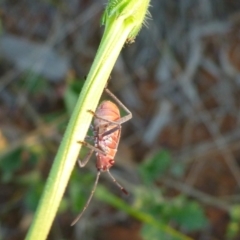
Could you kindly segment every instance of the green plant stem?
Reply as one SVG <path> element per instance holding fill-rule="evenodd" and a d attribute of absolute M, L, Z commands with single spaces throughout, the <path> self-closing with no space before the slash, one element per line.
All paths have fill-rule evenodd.
<path fill-rule="evenodd" d="M 79 141 L 83 141 L 85 137 L 93 116 L 87 110 L 95 110 L 116 60 L 125 42 L 136 25 L 132 18 L 130 20 L 128 15 L 117 13 L 117 16 L 112 16 L 108 19 L 105 15 L 106 26 L 102 40 L 96 56 L 88 76 L 70 120 L 56 156 L 51 170 L 48 177 L 44 191 L 41 198 L 32 224 L 26 236 L 26 240 L 42 240 L 46 239 L 60 203 L 80 150 L 82 146 L 76 142 Z M 146 2 L 146 0 L 139 0 L 138 2 Z M 129 1 L 128 2 L 136 2 L 133 0 Z M 122 3 L 127 1 L 123 0 Z"/>

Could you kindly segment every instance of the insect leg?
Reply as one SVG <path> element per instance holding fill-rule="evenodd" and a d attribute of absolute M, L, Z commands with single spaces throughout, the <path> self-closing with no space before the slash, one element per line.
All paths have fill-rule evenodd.
<path fill-rule="evenodd" d="M 112 121 L 99 116 L 95 114 L 92 110 L 89 110 L 87 111 L 94 115 L 94 117 L 102 120 L 107 122 L 108 124 L 109 122 L 108 126 L 113 125 L 117 125 L 117 126 L 103 133 L 101 136 L 106 136 L 120 129 L 121 129 L 121 123 L 118 123 L 118 121 Z"/>
<path fill-rule="evenodd" d="M 103 137 L 108 135 L 116 131 L 121 129 L 121 125 L 119 125 L 105 132 L 101 135 Z"/>
<path fill-rule="evenodd" d="M 123 123 L 131 119 L 132 118 L 132 114 L 130 110 L 114 95 L 108 88 L 105 88 L 106 93 L 114 99 L 118 105 L 124 109 L 126 111 L 127 115 L 123 117 L 116 121 L 116 123 L 122 124 Z"/>
<path fill-rule="evenodd" d="M 107 154 L 102 150 L 94 146 L 93 146 L 90 144 L 84 141 L 77 141 L 77 143 L 79 143 L 94 151 L 95 151 L 106 156 Z"/>
<path fill-rule="evenodd" d="M 78 160 L 78 165 L 81 169 L 82 168 L 86 165 L 89 160 L 91 156 L 94 151 L 92 148 L 84 158 L 82 161 L 79 159 Z"/>
<path fill-rule="evenodd" d="M 99 178 L 101 173 L 101 171 L 98 171 L 96 179 L 91 193 L 89 197 L 87 202 L 82 211 L 74 220 L 71 224 L 71 226 L 75 225 L 77 222 L 81 217 L 87 208 L 91 200 L 96 189 L 96 187 L 98 183 Z"/>
<path fill-rule="evenodd" d="M 88 112 L 89 112 L 95 116 L 97 118 L 105 121 L 109 123 L 111 124 L 109 125 L 118 125 L 118 126 L 127 121 L 131 119 L 132 118 L 132 114 L 130 110 L 113 94 L 108 88 L 105 88 L 106 93 L 115 100 L 116 103 L 126 111 L 127 115 L 115 121 L 112 121 L 101 117 L 95 114 L 92 110 L 88 110 Z M 116 128 L 115 132 L 117 130 Z"/>
<path fill-rule="evenodd" d="M 111 123 L 108 125 L 120 125 L 122 124 L 117 122 L 119 121 L 112 121 L 107 119 L 103 117 L 101 117 L 96 114 L 95 114 L 96 113 L 91 110 L 88 110 L 88 112 L 92 114 L 93 115 L 95 116 L 94 117 L 102 120 L 108 123 Z"/>

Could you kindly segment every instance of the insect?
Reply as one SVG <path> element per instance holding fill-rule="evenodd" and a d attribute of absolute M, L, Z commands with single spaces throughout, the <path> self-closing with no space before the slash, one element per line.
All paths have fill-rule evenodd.
<path fill-rule="evenodd" d="M 94 119 L 92 128 L 93 132 L 93 137 L 87 136 L 87 139 L 94 140 L 94 146 L 87 142 L 83 141 L 77 141 L 91 150 L 89 152 L 82 161 L 78 159 L 78 164 L 81 168 L 85 166 L 89 160 L 94 151 L 96 154 L 97 161 L 96 162 L 97 174 L 95 182 L 91 193 L 82 211 L 75 219 L 71 224 L 71 226 L 75 225 L 76 223 L 81 217 L 87 208 L 92 198 L 97 186 L 101 172 L 107 172 L 115 184 L 127 195 L 128 193 L 116 180 L 110 172 L 109 170 L 114 164 L 114 158 L 116 154 L 120 138 L 121 132 L 121 125 L 132 118 L 132 114 L 128 108 L 112 93 L 109 89 L 105 88 L 106 93 L 115 100 L 116 103 L 126 111 L 127 115 L 123 117 L 121 117 L 119 109 L 116 104 L 110 101 L 103 101 L 98 107 L 95 113 L 91 110 L 87 111 L 94 115 Z"/>

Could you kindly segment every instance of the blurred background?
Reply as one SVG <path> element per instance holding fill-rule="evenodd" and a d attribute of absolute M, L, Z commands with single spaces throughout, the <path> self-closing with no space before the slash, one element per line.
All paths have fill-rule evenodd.
<path fill-rule="evenodd" d="M 95 196 L 81 220 L 73 228 L 69 225 L 83 207 L 92 189 L 96 176 L 95 159 L 94 155 L 85 168 L 74 170 L 57 215 L 50 232 L 48 239 L 74 240 L 79 239 L 90 240 L 129 239 L 133 240 L 176 239 L 197 239 L 205 240 L 240 239 L 240 2 L 236 0 L 152 0 L 149 10 L 152 16 L 143 27 L 134 44 L 126 45 L 118 59 L 111 76 L 109 87 L 133 113 L 133 119 L 123 125 L 122 136 L 114 167 L 110 171 L 130 193 L 126 198 L 106 174 L 102 174 Z M 47 0 L 34 1 L 26 0 L 2 0 L 0 4 L 1 27 L 0 46 L 0 240 L 23 240 L 31 222 L 46 180 L 73 108 L 95 56 L 104 28 L 100 26 L 100 20 L 106 1 L 74 0 L 63 1 Z M 80 157 L 86 155 L 87 149 L 82 150 Z"/>

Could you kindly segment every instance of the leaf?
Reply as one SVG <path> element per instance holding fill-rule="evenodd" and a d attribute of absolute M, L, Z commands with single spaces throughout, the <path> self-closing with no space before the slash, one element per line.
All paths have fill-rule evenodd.
<path fill-rule="evenodd" d="M 95 195 L 96 198 L 109 204 L 127 213 L 138 220 L 144 223 L 152 226 L 152 229 L 153 233 L 150 234 L 155 234 L 155 228 L 156 230 L 157 228 L 159 234 L 160 233 L 164 235 L 162 236 L 167 236 L 171 239 L 192 240 L 192 239 L 179 232 L 161 221 L 161 220 L 157 219 L 151 214 L 141 211 L 138 209 L 129 205 L 122 200 L 122 199 L 117 197 L 108 191 L 101 185 L 100 184 L 96 190 Z M 156 238 L 159 239 L 164 239 L 162 240 L 169 239 L 167 238 Z M 152 238 L 148 238 L 146 239 L 151 239 L 152 240 Z"/>
<path fill-rule="evenodd" d="M 152 225 L 148 224 L 144 224 L 141 230 L 141 235 L 143 239 L 143 240 L 147 240 L 151 239 L 152 240 L 167 239 L 176 240 L 183 239 L 185 238 L 181 238 L 169 235 L 164 232 L 160 230 L 156 227 Z"/>
<path fill-rule="evenodd" d="M 68 192 L 69 190 L 70 202 L 71 208 L 73 212 L 78 212 L 85 206 L 87 199 L 88 195 L 91 193 L 92 187 L 94 183 L 94 175 L 90 174 L 81 174 L 80 176 L 79 172 L 75 171 L 74 171 L 72 180 L 70 186 L 69 184 Z"/>
<path fill-rule="evenodd" d="M 50 88 L 49 86 L 49 82 L 44 78 L 37 74 L 33 72 L 31 73 L 31 77 L 28 77 L 26 82 L 25 83 L 24 87 L 29 93 L 33 94 L 37 94 L 45 91 Z M 29 76 L 29 73 L 26 75 Z"/>
<path fill-rule="evenodd" d="M 140 187 L 135 187 L 134 192 L 133 192 L 135 197 L 133 198 L 135 199 L 134 203 L 134 207 L 142 211 L 150 213 L 150 214 L 156 218 L 162 213 L 162 208 L 166 207 L 165 206 L 165 201 L 162 195 L 162 193 L 160 189 L 156 187 L 152 186 L 147 188 L 144 186 Z"/>
<path fill-rule="evenodd" d="M 172 206 L 171 214 L 171 218 L 183 228 L 187 231 L 194 231 L 203 229 L 206 225 L 207 224 L 207 220 L 204 213 L 202 208 L 201 207 L 198 203 L 194 201 L 186 200 L 183 198 L 182 202 L 183 203 Z"/>
<path fill-rule="evenodd" d="M 172 163 L 170 171 L 173 176 L 177 178 L 179 178 L 183 177 L 186 171 L 186 164 L 184 164 L 181 162 L 175 162 L 173 163 Z"/>
<path fill-rule="evenodd" d="M 21 155 L 23 151 L 23 149 L 19 147 L 20 148 L 15 149 L 11 152 L 7 153 L 1 160 L 0 158 L 0 169 L 1 169 L 3 173 L 1 175 L 2 180 L 6 182 L 10 181 L 15 171 L 19 169 L 21 166 Z"/>
<path fill-rule="evenodd" d="M 69 203 L 68 198 L 64 197 L 63 197 L 58 210 L 58 213 L 63 213 L 67 211 L 69 206 Z"/>
<path fill-rule="evenodd" d="M 162 151 L 157 152 L 154 156 L 142 164 L 140 166 L 139 170 L 141 175 L 143 179 L 146 183 L 150 183 L 156 180 L 162 176 L 163 176 L 170 166 L 171 162 L 171 158 L 169 152 L 164 150 L 160 150 Z"/>
<path fill-rule="evenodd" d="M 231 220 L 229 224 L 228 223 L 227 232 L 227 239 L 233 239 L 239 234 L 240 230 L 240 224 L 239 226 L 240 220 L 240 206 L 238 205 L 234 205 L 233 207 L 232 205 L 230 212 Z"/>
<path fill-rule="evenodd" d="M 43 181 L 39 181 L 38 184 L 35 184 L 30 187 L 27 192 L 25 196 L 25 201 L 24 201 L 26 205 L 31 211 L 35 211 L 37 207 L 39 200 L 43 190 L 44 185 Z"/>
<path fill-rule="evenodd" d="M 232 220 L 236 221 L 240 221 L 240 205 L 236 205 L 232 207 L 230 212 L 231 218 Z"/>

